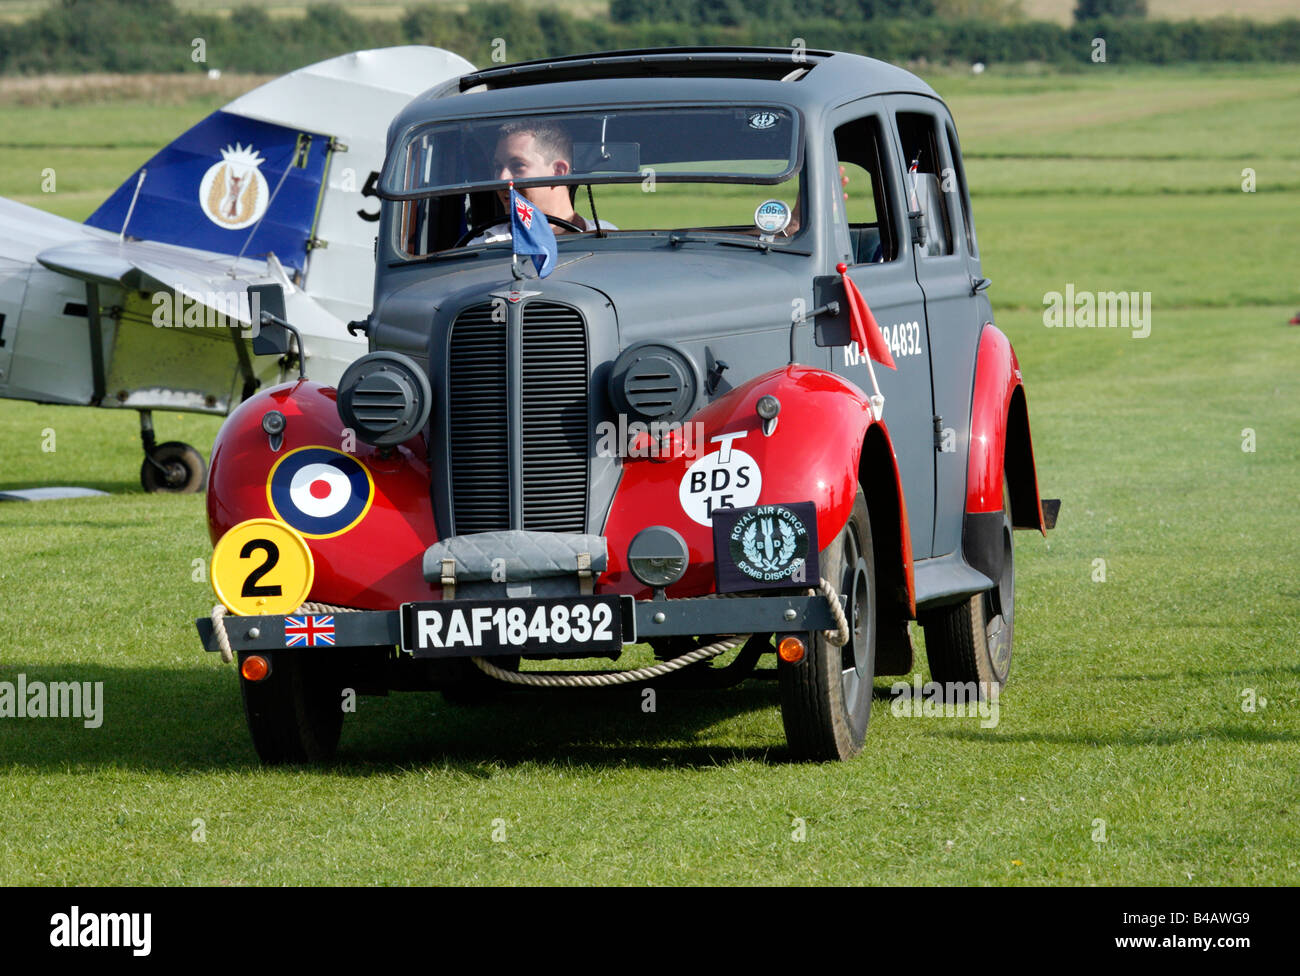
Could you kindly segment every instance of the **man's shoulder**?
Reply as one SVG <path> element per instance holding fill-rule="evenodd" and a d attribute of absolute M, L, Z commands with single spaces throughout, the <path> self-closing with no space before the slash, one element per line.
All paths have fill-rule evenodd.
<path fill-rule="evenodd" d="M 495 243 L 512 239 L 511 226 L 509 222 L 502 222 L 491 227 L 479 235 L 467 242 L 466 246 Z"/>

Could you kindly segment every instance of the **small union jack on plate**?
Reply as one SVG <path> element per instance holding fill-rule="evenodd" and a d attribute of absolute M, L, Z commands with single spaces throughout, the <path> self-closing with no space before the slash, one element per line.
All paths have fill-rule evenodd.
<path fill-rule="evenodd" d="M 335 624 L 333 615 L 309 615 L 307 616 L 286 616 L 284 624 L 285 647 L 324 646 L 335 646 Z"/>

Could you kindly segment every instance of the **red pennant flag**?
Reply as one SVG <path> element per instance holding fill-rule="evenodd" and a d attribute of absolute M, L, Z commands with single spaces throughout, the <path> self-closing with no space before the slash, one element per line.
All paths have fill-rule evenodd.
<path fill-rule="evenodd" d="M 854 283 L 847 275 L 847 264 L 841 263 L 836 266 L 842 276 L 849 306 L 852 336 L 861 353 L 889 368 L 896 370 L 896 365 L 879 327 L 866 301 Z"/>

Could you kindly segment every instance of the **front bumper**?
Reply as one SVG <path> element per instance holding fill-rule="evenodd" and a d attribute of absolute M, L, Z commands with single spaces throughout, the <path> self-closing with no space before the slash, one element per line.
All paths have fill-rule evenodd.
<path fill-rule="evenodd" d="M 626 597 L 624 644 L 642 643 L 659 637 L 724 635 L 748 633 L 795 633 L 834 629 L 836 625 L 826 598 L 818 595 L 712 597 L 634 601 Z M 401 645 L 401 615 L 399 610 L 383 611 L 359 611 L 334 614 L 333 647 L 345 649 L 394 648 Z M 319 651 L 319 646 L 286 647 L 285 615 L 228 616 L 223 619 L 232 652 L 302 650 L 306 652 Z M 518 654 L 520 650 L 487 652 L 471 647 L 460 646 L 451 648 L 429 648 L 413 656 L 439 658 Z M 220 651 L 212 620 L 204 617 L 195 622 L 205 651 Z M 453 608 L 458 601 L 442 601 Z M 537 647 L 536 652 L 545 653 L 545 647 Z"/>

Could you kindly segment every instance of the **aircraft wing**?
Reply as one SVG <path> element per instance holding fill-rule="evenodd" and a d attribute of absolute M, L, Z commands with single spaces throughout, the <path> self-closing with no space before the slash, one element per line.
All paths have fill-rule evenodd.
<path fill-rule="evenodd" d="M 105 347 L 102 362 L 104 404 L 139 409 L 179 409 L 223 414 L 261 384 L 278 382 L 287 377 L 286 364 L 252 356 L 251 341 L 256 332 L 247 296 L 248 284 L 275 283 L 284 287 L 288 317 L 301 331 L 310 376 L 333 384 L 362 347 L 346 330 L 347 324 L 295 285 L 277 261 L 236 260 L 176 246 L 146 242 L 95 240 L 58 245 L 39 252 L 36 260 L 46 269 L 87 284 L 88 306 L 94 306 Z"/>
<path fill-rule="evenodd" d="M 409 98 L 474 67 L 467 61 L 441 49 L 414 46 L 354 52 L 291 72 L 239 97 L 177 137 L 128 178 L 83 224 L 0 198 L 0 396 L 56 403 L 225 413 L 257 383 L 276 382 L 283 366 L 272 357 L 252 358 L 246 288 L 251 282 L 283 285 L 288 316 L 302 335 L 309 376 L 333 384 L 366 344 L 346 331 L 346 322 L 366 316 L 371 306 L 378 198 L 373 185 L 382 166 L 388 123 Z"/>

